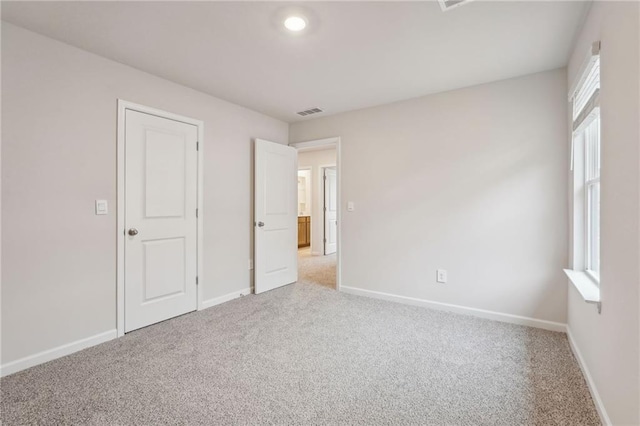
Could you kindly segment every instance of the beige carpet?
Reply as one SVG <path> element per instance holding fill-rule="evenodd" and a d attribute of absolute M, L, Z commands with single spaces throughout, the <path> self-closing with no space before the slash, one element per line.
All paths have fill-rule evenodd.
<path fill-rule="evenodd" d="M 299 273 L 298 282 L 315 284 L 324 286 L 332 289 L 336 289 L 336 254 L 321 256 L 312 256 L 310 247 L 298 249 L 298 271 Z"/>
<path fill-rule="evenodd" d="M 17 425 L 457 425 L 596 425 L 600 423 L 587 387 L 564 334 L 345 294 L 316 285 L 298 283 L 257 295 L 251 295 L 129 333 L 124 337 L 1 379 L 0 423 L 4 426 Z"/>

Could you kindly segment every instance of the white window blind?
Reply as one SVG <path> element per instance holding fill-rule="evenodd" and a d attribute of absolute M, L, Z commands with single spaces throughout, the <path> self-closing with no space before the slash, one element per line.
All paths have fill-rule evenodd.
<path fill-rule="evenodd" d="M 596 56 L 588 71 L 587 76 L 579 90 L 575 93 L 573 101 L 573 111 L 574 129 L 579 126 L 593 108 L 597 106 L 594 101 L 599 92 L 600 86 L 600 71 L 599 56 Z"/>

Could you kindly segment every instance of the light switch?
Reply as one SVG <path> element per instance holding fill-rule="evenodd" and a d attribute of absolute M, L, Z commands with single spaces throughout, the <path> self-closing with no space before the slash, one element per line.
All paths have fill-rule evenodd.
<path fill-rule="evenodd" d="M 356 209 L 355 208 L 354 202 L 350 201 L 348 202 L 347 203 L 347 211 L 352 212 Z"/>
<path fill-rule="evenodd" d="M 108 205 L 107 200 L 96 200 L 95 203 L 95 214 L 98 215 L 107 215 L 108 213 Z"/>

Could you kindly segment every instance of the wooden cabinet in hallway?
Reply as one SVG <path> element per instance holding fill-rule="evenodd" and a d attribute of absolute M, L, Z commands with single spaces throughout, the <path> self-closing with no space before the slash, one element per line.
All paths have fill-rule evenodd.
<path fill-rule="evenodd" d="M 311 224 L 310 216 L 298 216 L 298 247 L 305 247 L 310 246 L 311 240 L 310 242 Z"/>

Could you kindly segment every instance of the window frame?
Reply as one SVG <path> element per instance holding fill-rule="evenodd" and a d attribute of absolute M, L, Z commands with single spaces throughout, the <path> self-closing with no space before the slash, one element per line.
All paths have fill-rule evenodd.
<path fill-rule="evenodd" d="M 600 115 L 599 97 L 600 93 L 600 42 L 593 44 L 569 95 L 571 110 L 572 133 L 571 148 L 571 169 L 573 173 L 573 237 L 572 241 L 573 255 L 572 268 L 567 274 L 589 303 L 599 303 L 599 295 L 600 281 L 600 253 L 601 213 L 600 209 L 601 189 L 600 164 L 601 150 Z M 587 289 L 585 285 L 594 287 L 594 290 Z M 589 297 L 584 296 L 589 292 Z"/>
<path fill-rule="evenodd" d="M 584 270 L 598 285 L 600 281 L 600 198 L 601 194 L 600 185 L 600 152 L 601 148 L 600 125 L 600 116 L 599 111 L 595 111 L 585 124 L 583 129 L 584 153 L 584 178 L 583 182 L 585 219 L 584 226 Z M 594 201 L 594 193 L 598 194 Z"/>

